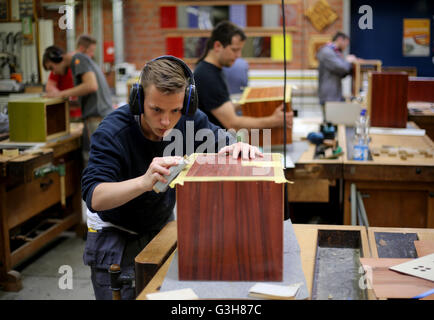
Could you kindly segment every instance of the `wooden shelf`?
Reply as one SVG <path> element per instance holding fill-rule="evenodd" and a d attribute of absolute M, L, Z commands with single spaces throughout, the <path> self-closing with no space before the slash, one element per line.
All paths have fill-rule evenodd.
<path fill-rule="evenodd" d="M 158 4 L 161 6 L 214 6 L 237 5 L 243 5 L 241 4 L 250 5 L 275 4 L 281 4 L 281 0 L 267 0 L 266 2 L 262 1 L 249 1 L 245 0 L 235 1 L 222 0 L 206 1 L 184 1 L 162 1 Z M 284 4 L 295 4 L 300 2 L 300 0 L 287 0 Z"/>
<path fill-rule="evenodd" d="M 161 28 L 162 32 L 164 32 L 166 37 L 209 37 L 211 33 L 212 29 L 204 29 L 182 28 L 183 29 L 177 28 Z M 242 29 L 248 37 L 266 37 L 271 35 L 282 34 L 284 30 L 280 27 L 276 28 L 251 27 L 247 27 Z M 286 32 L 295 32 L 299 31 L 299 27 L 291 27 L 286 27 Z"/>
<path fill-rule="evenodd" d="M 261 58 L 247 57 L 243 57 L 247 62 L 252 63 L 271 64 L 279 63 L 283 63 L 283 60 L 272 60 L 271 58 L 265 57 Z M 185 62 L 188 64 L 196 64 L 196 63 L 199 58 L 182 58 L 184 62 Z"/>

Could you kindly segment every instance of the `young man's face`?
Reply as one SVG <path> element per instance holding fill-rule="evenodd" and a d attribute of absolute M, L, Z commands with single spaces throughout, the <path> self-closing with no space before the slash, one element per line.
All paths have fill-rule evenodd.
<path fill-rule="evenodd" d="M 147 138 L 151 140 L 158 141 L 162 139 L 177 123 L 180 119 L 182 114 L 181 114 L 184 98 L 184 90 L 178 93 L 168 94 L 164 94 L 161 92 L 152 84 L 145 90 L 144 113 L 141 118 L 141 122 L 144 133 Z"/>
<path fill-rule="evenodd" d="M 231 44 L 230 44 L 225 47 L 222 46 L 220 42 L 217 43 L 218 59 L 218 61 L 221 67 L 230 67 L 234 63 L 237 58 L 241 57 L 242 50 L 244 45 L 245 41 L 242 41 L 240 36 L 236 35 L 232 37 L 232 39 Z"/>
<path fill-rule="evenodd" d="M 62 63 L 64 62 L 57 63 L 51 62 L 53 61 L 49 61 L 45 63 L 46 69 L 52 72 L 56 75 L 65 75 L 67 71 L 67 66 Z"/>

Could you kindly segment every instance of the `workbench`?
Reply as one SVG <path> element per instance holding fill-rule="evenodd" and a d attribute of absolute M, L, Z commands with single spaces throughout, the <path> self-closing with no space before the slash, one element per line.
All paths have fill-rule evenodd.
<path fill-rule="evenodd" d="M 30 151 L 23 152 L 24 148 L 19 147 L 19 154 L 11 155 L 0 155 L 0 284 L 6 291 L 18 291 L 21 287 L 20 275 L 13 268 L 55 238 L 62 232 L 78 224 L 81 220 L 81 192 L 80 181 L 82 166 L 81 144 L 82 124 L 72 124 L 71 133 L 47 142 Z M 0 142 L 1 149 L 7 149 L 16 148 L 19 144 L 4 140 Z M 65 171 L 56 171 L 60 168 Z"/>
<path fill-rule="evenodd" d="M 426 134 L 430 139 L 434 141 L 434 102 L 419 102 L 421 103 L 413 102 L 408 102 L 408 121 L 412 121 L 419 127 L 426 130 Z"/>
<path fill-rule="evenodd" d="M 315 152 L 316 146 L 305 139 L 309 131 L 319 131 L 320 123 L 313 121 L 299 119 L 294 122 L 294 130 L 301 127 L 306 127 L 298 132 L 294 131 L 294 142 L 287 146 L 287 153 L 294 163 L 294 168 L 287 167 L 285 170 L 285 176 L 287 180 L 295 182 L 292 184 L 288 185 L 288 201 L 291 203 L 308 202 L 329 202 L 329 187 L 337 185 L 335 183 L 343 178 L 343 160 L 344 154 L 335 159 L 319 159 L 315 158 Z M 336 138 L 339 142 L 339 136 L 343 133 L 338 130 Z"/>
<path fill-rule="evenodd" d="M 375 134 L 370 133 L 371 141 L 368 147 L 376 154 L 384 146 L 390 149 L 395 149 L 397 155 L 389 156 L 384 154 L 374 155 L 367 161 L 358 161 L 352 160 L 352 141 L 354 133 L 354 127 L 339 125 L 337 131 L 338 145 L 342 147 L 344 154 L 336 159 L 327 160 L 314 158 L 315 150 L 315 145 L 305 140 L 299 141 L 295 134 L 295 140 L 292 144 L 287 146 L 287 153 L 292 159 L 294 163 L 294 168 L 285 168 L 285 178 L 295 183 L 288 186 L 288 199 L 289 203 L 302 202 L 329 202 L 328 187 L 339 181 L 340 198 L 344 224 L 348 225 L 352 224 L 351 213 L 351 185 L 353 184 L 361 194 L 367 214 L 369 225 L 379 227 L 412 227 L 417 228 L 434 227 L 434 157 L 426 157 L 418 152 L 420 150 L 434 151 L 434 142 L 427 136 L 415 136 Z M 403 157 L 399 152 L 406 149 L 412 149 L 417 150 L 416 154 Z M 419 129 L 417 125 L 409 122 L 408 126 Z M 320 129 L 311 127 L 309 131 L 317 131 Z M 301 136 L 306 135 L 304 131 Z"/>
<path fill-rule="evenodd" d="M 361 193 L 368 220 L 369 226 L 382 227 L 397 227 L 434 228 L 434 158 L 426 156 L 420 152 L 425 149 L 428 153 L 434 151 L 434 143 L 426 136 L 415 136 L 384 134 L 369 134 L 371 141 L 369 145 L 371 159 L 366 161 L 358 161 L 352 160 L 352 138 L 354 134 L 354 128 L 345 126 L 345 135 L 340 143 L 346 155 L 343 162 L 344 194 L 344 224 L 351 224 L 351 185 L 354 184 L 357 191 Z"/>
<path fill-rule="evenodd" d="M 356 300 L 377 299 L 374 293 L 363 280 L 365 275 L 358 258 L 381 257 L 389 257 L 402 258 L 409 257 L 416 258 L 402 253 L 402 247 L 414 248 L 413 239 L 434 240 L 434 229 L 386 228 L 355 226 L 303 224 L 293 224 L 292 226 L 298 243 L 301 263 L 310 299 L 329 300 Z M 145 300 L 148 293 L 158 292 L 164 281 L 170 266 L 176 253 L 176 221 L 171 221 L 162 230 L 142 251 L 136 258 L 136 290 L 138 300 Z M 391 233 L 395 240 L 384 242 L 378 245 L 379 236 Z M 382 247 L 383 251 L 390 252 L 390 255 L 378 254 L 377 245 Z M 413 237 L 407 236 L 414 233 Z"/>

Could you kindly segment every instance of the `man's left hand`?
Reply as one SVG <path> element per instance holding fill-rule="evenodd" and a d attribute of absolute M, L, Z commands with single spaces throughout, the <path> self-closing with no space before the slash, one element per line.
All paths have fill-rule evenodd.
<path fill-rule="evenodd" d="M 63 98 L 63 96 L 62 91 L 50 91 L 52 92 L 47 92 L 43 94 L 43 97 L 50 98 Z"/>
<path fill-rule="evenodd" d="M 249 144 L 241 142 L 237 142 L 237 143 L 222 148 L 218 153 L 218 154 L 222 154 L 227 153 L 232 154 L 233 159 L 237 159 L 241 154 L 243 160 L 253 159 L 257 157 L 255 156 L 263 157 L 263 155 L 259 150 L 257 147 L 249 145 Z"/>

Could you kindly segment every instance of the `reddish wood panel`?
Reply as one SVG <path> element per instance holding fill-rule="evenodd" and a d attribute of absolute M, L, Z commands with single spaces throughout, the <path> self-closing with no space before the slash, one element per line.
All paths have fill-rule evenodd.
<path fill-rule="evenodd" d="M 408 113 L 407 103 L 408 81 L 408 75 L 403 72 L 396 73 L 390 72 L 372 72 L 370 82 L 370 115 L 371 125 L 375 127 L 386 127 L 405 128 L 407 123 Z"/>
<path fill-rule="evenodd" d="M 258 170 L 258 167 L 250 166 L 241 166 L 242 159 L 233 159 L 231 155 L 226 155 L 206 154 L 204 155 L 199 155 L 189 170 L 186 176 L 203 177 L 224 177 L 235 176 L 239 177 L 264 176 L 275 176 L 275 169 L 271 168 L 268 170 Z M 272 161 L 272 154 L 264 154 L 263 158 L 259 157 L 253 160 L 256 162 Z M 261 168 L 265 169 L 269 168 Z"/>
<path fill-rule="evenodd" d="M 212 280 L 235 281 L 281 281 L 283 272 L 283 184 L 277 184 L 273 182 L 257 181 L 247 182 L 226 181 L 224 182 L 185 182 L 183 186 L 177 185 L 177 204 L 179 275 L 179 280 Z"/>
<path fill-rule="evenodd" d="M 434 102 L 434 77 L 410 77 L 408 83 L 408 101 L 417 101 Z"/>
<path fill-rule="evenodd" d="M 275 110 L 277 108 L 283 104 L 283 87 L 270 87 L 268 88 L 251 88 L 249 94 L 246 98 L 246 102 L 242 106 L 242 112 L 244 116 L 257 117 L 263 117 L 270 116 Z M 284 135 L 285 129 L 283 128 L 271 128 L 271 145 L 280 145 L 284 144 Z M 292 143 L 292 130 L 286 127 L 286 143 L 288 144 Z M 263 137 L 263 130 L 259 130 L 259 146 L 263 146 L 266 142 Z M 291 102 L 286 103 L 287 111 L 291 111 Z M 255 141 L 248 141 L 252 144 L 256 145 Z M 268 101 L 273 98 L 277 98 L 274 100 Z M 259 99 L 263 99 L 262 101 L 258 101 Z M 257 100 L 253 101 L 249 102 L 249 100 Z"/>
<path fill-rule="evenodd" d="M 262 27 L 262 5 L 247 5 L 247 26 L 250 27 Z"/>

